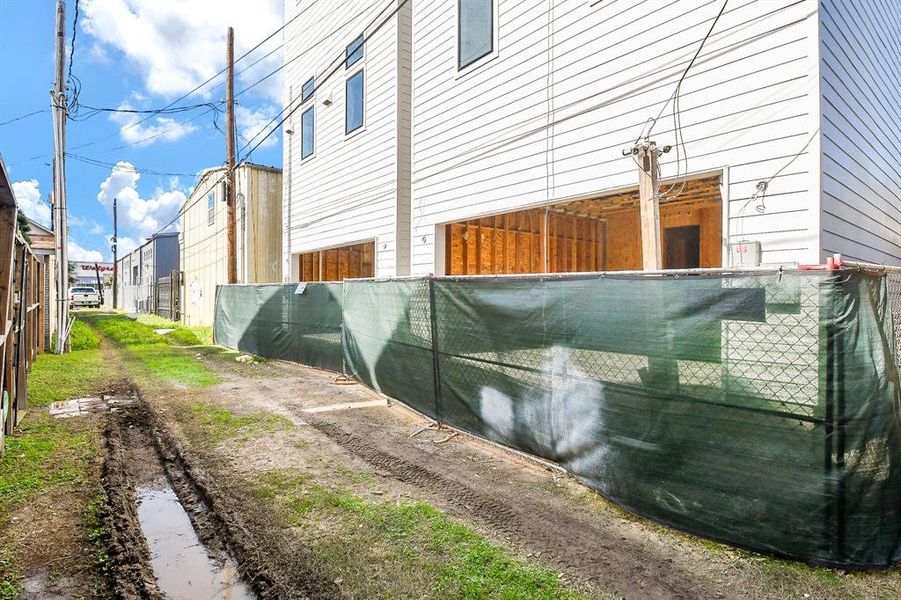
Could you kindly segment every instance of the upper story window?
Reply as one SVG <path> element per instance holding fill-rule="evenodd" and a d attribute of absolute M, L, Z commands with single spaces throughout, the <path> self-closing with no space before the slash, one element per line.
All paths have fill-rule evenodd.
<path fill-rule="evenodd" d="M 304 83 L 301 90 L 301 101 L 302 103 L 308 100 L 313 95 L 315 88 L 314 78 L 312 77 Z"/>
<path fill-rule="evenodd" d="M 494 41 L 495 0 L 458 0 L 458 69 L 462 69 L 491 54 L 494 50 Z"/>
<path fill-rule="evenodd" d="M 363 66 L 364 52 L 364 38 L 361 34 L 346 47 L 346 55 L 345 66 L 348 71 L 348 75 L 345 82 L 345 133 L 349 134 L 362 128 L 364 124 L 364 70 Z"/>
<path fill-rule="evenodd" d="M 361 60 L 364 56 L 364 37 L 362 34 L 351 42 L 346 48 L 346 52 L 345 67 L 348 69 Z"/>
<path fill-rule="evenodd" d="M 307 109 L 303 111 L 301 118 L 301 159 L 307 158 L 313 155 L 314 151 L 315 119 L 315 105 L 310 105 Z M 315 89 L 315 79 L 312 77 L 304 83 L 301 90 L 301 104 L 307 101 L 313 96 Z"/>
<path fill-rule="evenodd" d="M 364 122 L 364 70 L 362 68 L 346 80 L 346 102 L 345 127 L 346 135 L 361 128 Z"/>
<path fill-rule="evenodd" d="M 207 195 L 208 225 L 213 225 L 214 221 L 215 213 L 215 193 L 211 191 Z"/>
<path fill-rule="evenodd" d="M 302 113 L 301 122 L 301 160 L 313 155 L 314 149 L 315 107 L 311 106 Z"/>

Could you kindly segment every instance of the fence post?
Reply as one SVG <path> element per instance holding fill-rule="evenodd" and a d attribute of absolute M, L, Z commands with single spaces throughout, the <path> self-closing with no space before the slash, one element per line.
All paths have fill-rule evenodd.
<path fill-rule="evenodd" d="M 846 506 L 845 490 L 845 458 L 846 428 L 844 342 L 843 325 L 835 322 L 839 315 L 844 314 L 845 298 L 849 276 L 836 273 L 825 284 L 829 296 L 825 303 L 825 383 L 825 451 L 824 462 L 828 500 L 825 526 L 831 561 L 844 562 Z"/>
<path fill-rule="evenodd" d="M 440 366 L 438 346 L 438 337 L 437 314 L 435 295 L 435 278 L 434 274 L 430 274 L 428 279 L 429 291 L 429 309 L 430 311 L 431 337 L 434 391 L 435 400 L 436 420 L 441 423 L 443 417 L 443 409 L 441 396 L 440 373 Z"/>

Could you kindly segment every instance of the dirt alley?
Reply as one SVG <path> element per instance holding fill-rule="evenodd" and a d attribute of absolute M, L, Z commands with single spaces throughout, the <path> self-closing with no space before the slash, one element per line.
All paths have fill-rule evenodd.
<path fill-rule="evenodd" d="M 230 364 L 195 356 L 211 365 L 224 380 L 220 385 L 184 393 L 227 408 L 237 414 L 274 413 L 292 421 L 299 433 L 278 432 L 250 440 L 245 444 L 221 446 L 206 454 L 223 478 L 282 468 L 300 468 L 318 482 L 346 484 L 346 478 L 335 473 L 374 473 L 375 479 L 358 478 L 354 491 L 362 496 L 385 500 L 414 498 L 428 502 L 471 524 L 486 536 L 513 548 L 521 556 L 560 571 L 573 587 L 593 596 L 638 598 L 759 597 L 779 594 L 750 582 L 757 574 L 736 562 L 733 550 L 698 541 L 627 515 L 562 473 L 470 437 L 443 430 L 421 429 L 430 423 L 426 419 L 360 385 L 336 382 L 336 374 L 285 362 L 269 361 L 259 364 Z M 181 430 L 177 413 L 165 392 L 147 397 L 174 432 Z"/>

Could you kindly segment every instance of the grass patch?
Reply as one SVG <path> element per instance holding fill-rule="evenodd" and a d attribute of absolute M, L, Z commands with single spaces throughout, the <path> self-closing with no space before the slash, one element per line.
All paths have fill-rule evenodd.
<path fill-rule="evenodd" d="M 120 374 L 116 372 L 115 367 L 106 360 L 98 348 L 86 350 L 74 350 L 70 353 L 59 355 L 46 353 L 37 356 L 28 382 L 29 404 L 33 407 L 45 406 L 53 402 L 97 394 L 110 388 L 111 384 L 119 378 Z"/>
<path fill-rule="evenodd" d="M 71 351 L 88 350 L 93 350 L 99 348 L 100 344 L 100 337 L 85 323 L 76 319 L 73 323 L 70 335 Z"/>
<path fill-rule="evenodd" d="M 208 345 L 212 343 L 212 326 L 206 327 L 186 327 L 179 322 L 173 321 L 151 314 L 142 314 L 137 318 L 137 322 L 148 326 L 154 329 L 173 329 L 173 331 L 163 335 L 170 343 L 177 345 Z M 210 341 L 205 341 L 208 334 Z"/>
<path fill-rule="evenodd" d="M 254 435 L 266 433 L 273 433 L 291 428 L 293 424 L 290 420 L 282 416 L 271 413 L 258 413 L 247 415 L 237 415 L 226 408 L 217 405 L 205 403 L 193 403 L 182 408 L 181 412 L 185 419 L 188 426 L 199 429 L 203 439 L 210 443 L 217 444 L 227 440 L 234 440 L 247 441 Z"/>
<path fill-rule="evenodd" d="M 198 387 L 214 385 L 220 382 L 220 378 L 204 364 L 176 349 L 158 345 L 146 345 L 131 348 L 128 354 L 139 362 L 142 367 L 153 377 L 191 387 Z"/>
<path fill-rule="evenodd" d="M 136 365 L 152 378 L 194 387 L 214 385 L 220 382 L 220 378 L 204 364 L 183 350 L 172 347 L 170 343 L 180 344 L 197 340 L 189 330 L 183 328 L 171 333 L 181 332 L 174 338 L 155 333 L 156 325 L 174 324 L 152 315 L 142 315 L 143 322 L 122 316 L 97 315 L 88 318 L 91 326 L 116 343 L 125 348 L 124 356 L 126 363 Z"/>
<path fill-rule="evenodd" d="M 140 323 L 124 316 L 98 316 L 89 318 L 91 325 L 107 337 L 118 344 L 124 346 L 133 346 L 166 344 L 166 340 L 154 332 L 154 328 L 144 323 Z"/>
<path fill-rule="evenodd" d="M 97 452 L 92 436 L 91 422 L 83 419 L 52 419 L 47 413 L 41 412 L 26 420 L 16 435 L 6 438 L 6 456 L 0 460 L 0 521 L 13 509 L 28 499 L 33 494 L 44 493 L 50 488 L 81 483 Z"/>
<path fill-rule="evenodd" d="M 578 594 L 569 589 L 556 573 L 542 566 L 529 563 L 488 540 L 471 528 L 455 521 L 429 504 L 415 501 L 370 501 L 345 490 L 322 485 L 297 472 L 278 470 L 259 474 L 256 492 L 259 497 L 275 504 L 292 525 L 310 530 L 312 549 L 316 558 L 332 576 L 341 578 L 350 595 L 355 597 L 494 598 L 577 598 Z"/>

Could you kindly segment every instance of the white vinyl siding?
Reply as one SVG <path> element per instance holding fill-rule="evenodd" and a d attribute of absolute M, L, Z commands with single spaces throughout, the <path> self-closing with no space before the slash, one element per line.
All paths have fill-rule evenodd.
<path fill-rule="evenodd" d="M 343 63 L 348 45 L 364 33 L 363 29 L 379 15 L 379 22 L 392 14 L 393 9 L 385 10 L 385 0 L 350 0 L 343 2 L 285 3 L 285 20 L 289 22 L 297 10 L 305 10 L 304 16 L 285 28 L 285 102 L 289 104 L 291 97 L 313 73 L 318 85 L 311 106 L 315 106 L 315 153 L 312 158 L 301 160 L 301 135 L 286 136 L 285 165 L 291 177 L 285 181 L 285 208 L 286 266 L 291 255 L 370 240 L 376 241 L 376 274 L 381 275 L 406 274 L 409 267 L 403 267 L 402 254 L 409 254 L 409 237 L 398 240 L 398 175 L 399 129 L 397 120 L 399 85 L 398 23 L 410 18 L 408 8 L 402 9 L 365 41 L 363 59 L 346 72 Z M 365 66 L 365 131 L 350 136 L 345 134 L 346 80 L 364 62 Z M 301 108 L 287 121 L 286 128 L 301 133 Z M 297 280 L 298 272 L 295 263 L 286 280 Z M 337 61 L 341 68 L 328 80 L 324 80 Z"/>
<path fill-rule="evenodd" d="M 901 264 L 901 136 L 901 103 L 898 92 L 901 86 L 901 6 L 895 0 L 873 0 L 866 2 L 846 0 L 820 0 L 822 134 L 822 251 L 825 256 L 838 252 L 850 259 L 897 265 Z"/>
<path fill-rule="evenodd" d="M 418 0 L 413 7 L 413 170 L 412 174 L 413 272 L 421 275 L 442 268 L 436 264 L 436 225 L 591 195 L 638 184 L 637 168 L 632 159 L 621 155 L 670 95 L 722 5 L 722 0 L 662 0 L 653 7 L 626 1 L 591 3 L 586 0 L 497 0 L 497 56 L 459 78 L 455 3 L 442 0 Z M 758 181 L 769 178 L 804 147 L 819 126 L 817 56 L 817 1 L 731 0 L 682 86 L 681 118 L 690 172 L 723 171 L 727 184 L 724 191 L 727 241 L 754 240 L 761 242 L 764 263 L 813 262 L 819 259 L 818 143 L 814 143 L 769 185 L 763 215 L 747 203 Z M 657 145 L 676 144 L 669 107 L 652 132 Z M 663 178 L 676 175 L 675 151 L 662 157 Z"/>

